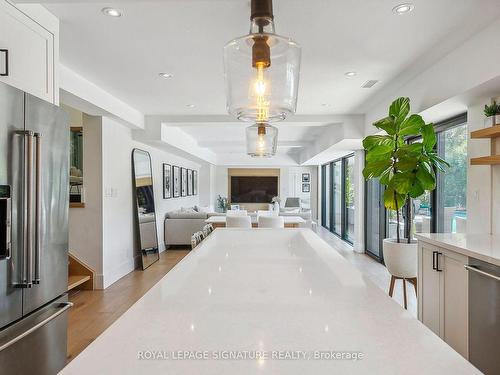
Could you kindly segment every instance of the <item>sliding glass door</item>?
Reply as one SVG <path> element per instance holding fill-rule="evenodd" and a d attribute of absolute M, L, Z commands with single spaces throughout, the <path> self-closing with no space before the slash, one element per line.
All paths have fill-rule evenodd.
<path fill-rule="evenodd" d="M 332 183 L 333 189 L 333 202 L 332 211 L 333 213 L 331 231 L 341 237 L 342 231 L 342 164 L 341 159 L 330 164 L 332 168 L 333 174 L 333 179 Z"/>
<path fill-rule="evenodd" d="M 385 217 L 385 211 L 383 205 L 383 188 L 377 179 L 373 179 L 366 182 L 365 193 L 366 210 L 365 223 L 365 241 L 366 251 L 377 258 L 381 258 L 382 254 L 382 242 L 385 237 L 385 232 L 384 234 L 385 227 L 384 223 Z"/>
<path fill-rule="evenodd" d="M 353 243 L 354 239 L 354 226 L 355 216 L 354 193 L 354 161 L 354 154 L 342 160 L 344 161 L 344 171 L 345 179 L 344 177 L 345 187 L 344 191 L 345 207 L 345 218 L 344 233 L 343 237 L 347 242 Z"/>
<path fill-rule="evenodd" d="M 330 229 L 331 206 L 330 202 L 331 198 L 330 169 L 330 165 L 323 165 L 322 168 L 322 224 L 325 228 Z"/>
<path fill-rule="evenodd" d="M 351 244 L 354 240 L 354 175 L 354 155 L 350 155 L 331 162 L 322 166 L 322 225 L 327 229 Z"/>

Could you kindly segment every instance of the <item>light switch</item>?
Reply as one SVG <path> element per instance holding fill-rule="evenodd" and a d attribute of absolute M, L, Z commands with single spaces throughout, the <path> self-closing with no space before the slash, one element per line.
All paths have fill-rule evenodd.
<path fill-rule="evenodd" d="M 479 190 L 475 190 L 473 193 L 473 197 L 475 201 L 479 201 Z"/>

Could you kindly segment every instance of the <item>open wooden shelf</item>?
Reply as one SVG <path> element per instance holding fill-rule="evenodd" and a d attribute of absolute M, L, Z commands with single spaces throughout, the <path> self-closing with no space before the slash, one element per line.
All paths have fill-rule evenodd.
<path fill-rule="evenodd" d="M 471 132 L 471 138 L 493 138 L 500 137 L 500 124 L 497 124 L 497 125 L 474 131 Z"/>
<path fill-rule="evenodd" d="M 496 165 L 500 164 L 500 155 L 490 155 L 492 156 L 479 157 L 475 158 L 471 158 L 471 165 Z"/>
<path fill-rule="evenodd" d="M 94 290 L 94 285 L 95 273 L 89 266 L 77 258 L 70 252 L 68 255 L 68 291 L 73 289 Z"/>
<path fill-rule="evenodd" d="M 77 287 L 90 280 L 92 278 L 88 275 L 71 275 L 69 276 L 68 277 L 68 291 Z"/>

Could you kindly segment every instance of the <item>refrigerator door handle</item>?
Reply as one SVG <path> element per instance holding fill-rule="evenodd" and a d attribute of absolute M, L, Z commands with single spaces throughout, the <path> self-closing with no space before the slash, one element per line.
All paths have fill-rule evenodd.
<path fill-rule="evenodd" d="M 39 322 L 20 334 L 9 340 L 3 343 L 0 343 L 0 352 L 6 349 L 14 344 L 37 330 L 45 325 L 65 312 L 73 306 L 73 302 L 63 302 L 54 307 L 58 308 L 54 313 Z"/>
<path fill-rule="evenodd" d="M 16 133 L 23 136 L 24 148 L 25 153 L 23 171 L 24 180 L 23 193 L 23 230 L 23 252 L 21 270 L 21 282 L 14 282 L 14 286 L 22 288 L 32 288 L 32 265 L 33 261 L 32 252 L 32 220 L 31 216 L 32 208 L 32 178 L 33 140 L 33 132 L 29 131 L 20 131 Z"/>
<path fill-rule="evenodd" d="M 41 190 L 41 133 L 34 133 L 35 145 L 35 257 L 35 269 L 34 273 L 33 284 L 40 284 L 41 255 L 40 232 L 40 224 L 41 196 L 40 198 Z"/>

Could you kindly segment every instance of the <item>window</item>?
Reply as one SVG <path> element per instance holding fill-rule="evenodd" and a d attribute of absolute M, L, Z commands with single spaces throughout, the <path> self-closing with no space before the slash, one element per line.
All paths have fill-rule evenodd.
<path fill-rule="evenodd" d="M 329 230 L 330 226 L 330 213 L 331 215 L 330 209 L 331 205 L 330 204 L 330 165 L 322 165 L 322 200 L 323 204 L 322 209 L 322 225 Z"/>
<path fill-rule="evenodd" d="M 332 163 L 333 177 L 333 210 L 332 231 L 336 234 L 341 236 L 342 232 L 342 161 L 340 160 Z"/>
<path fill-rule="evenodd" d="M 354 194 L 354 178 L 355 180 L 354 171 L 354 157 L 353 155 L 344 159 L 345 171 L 345 180 L 344 178 L 345 186 L 344 192 L 345 196 L 345 218 L 344 239 L 353 244 L 354 238 L 354 223 L 355 217 Z"/>
<path fill-rule="evenodd" d="M 450 165 L 446 173 L 438 175 L 438 185 L 436 197 L 437 217 L 437 231 L 445 233 L 462 233 L 466 231 L 467 209 L 466 211 L 467 204 L 466 200 L 467 192 L 467 143 L 468 131 L 467 124 L 464 123 L 457 126 L 450 127 L 443 131 L 438 133 L 438 150 L 439 156 L 447 161 Z"/>
<path fill-rule="evenodd" d="M 322 225 L 327 229 L 348 242 L 352 243 L 354 240 L 354 209 L 354 198 L 355 160 L 354 155 L 349 155 L 340 159 L 331 162 L 322 166 Z"/>

